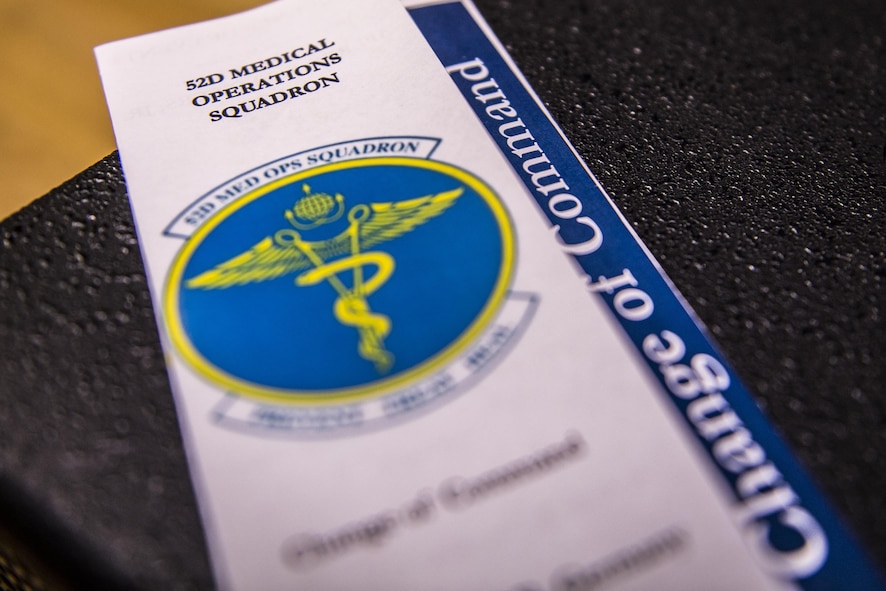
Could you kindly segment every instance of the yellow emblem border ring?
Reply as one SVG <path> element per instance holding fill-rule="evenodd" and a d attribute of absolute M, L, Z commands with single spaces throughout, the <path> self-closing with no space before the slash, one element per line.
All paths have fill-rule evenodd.
<path fill-rule="evenodd" d="M 490 323 L 504 300 L 512 280 L 516 255 L 513 226 L 507 211 L 496 193 L 484 182 L 472 174 L 456 166 L 438 161 L 401 157 L 378 157 L 331 163 L 308 169 L 264 185 L 226 206 L 210 218 L 191 235 L 174 258 L 164 287 L 163 302 L 166 330 L 175 351 L 191 368 L 204 378 L 234 394 L 252 397 L 266 402 L 313 406 L 321 406 L 337 403 L 356 402 L 388 393 L 439 370 L 461 353 Z M 308 391 L 274 388 L 243 380 L 219 368 L 203 357 L 190 340 L 184 330 L 179 310 L 179 292 L 185 267 L 205 237 L 235 212 L 280 187 L 319 175 L 343 169 L 392 165 L 416 167 L 443 173 L 469 186 L 483 199 L 496 219 L 501 232 L 502 260 L 498 277 L 486 304 L 470 326 L 441 351 L 412 368 L 387 380 L 382 380 L 365 385 L 334 390 Z"/>

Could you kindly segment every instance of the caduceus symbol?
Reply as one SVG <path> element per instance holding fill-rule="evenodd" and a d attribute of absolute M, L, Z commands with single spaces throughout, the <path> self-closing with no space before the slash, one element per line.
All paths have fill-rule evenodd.
<path fill-rule="evenodd" d="M 358 332 L 358 354 L 372 362 L 379 373 L 387 373 L 393 365 L 394 355 L 385 349 L 384 340 L 391 332 L 391 320 L 387 315 L 372 312 L 367 299 L 387 282 L 395 268 L 395 260 L 390 254 L 379 250 L 369 251 L 364 250 L 400 236 L 442 213 L 454 204 L 463 191 L 463 187 L 403 201 L 357 204 L 347 211 L 348 228 L 332 238 L 316 241 L 305 240 L 301 233 L 341 219 L 345 211 L 344 198 L 341 194 L 311 194 L 309 185 L 302 186 L 305 195 L 283 214 L 291 227 L 282 229 L 265 238 L 246 251 L 187 281 L 186 286 L 192 289 L 219 289 L 273 279 L 292 272 L 309 269 L 296 277 L 295 285 L 301 287 L 327 282 L 337 294 L 333 307 L 333 315 L 342 324 L 355 327 Z M 338 274 L 352 272 L 350 289 Z M 374 271 L 367 277 L 365 267 L 374 267 Z"/>

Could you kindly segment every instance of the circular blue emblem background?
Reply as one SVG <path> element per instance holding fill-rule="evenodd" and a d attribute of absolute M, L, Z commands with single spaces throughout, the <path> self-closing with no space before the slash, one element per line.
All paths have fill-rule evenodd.
<path fill-rule="evenodd" d="M 183 250 L 170 287 L 180 327 L 172 327 L 173 341 L 181 340 L 196 353 L 197 369 L 211 378 L 224 377 L 284 396 L 286 392 L 323 398 L 347 392 L 371 390 L 392 380 L 431 369 L 500 302 L 510 276 L 512 238 L 504 210 L 488 187 L 463 171 L 440 163 L 391 158 L 366 160 L 330 165 L 307 171 L 229 205 L 191 238 L 195 242 Z M 341 234 L 348 226 L 348 212 L 358 204 L 368 205 L 403 201 L 463 188 L 463 192 L 450 207 L 409 231 L 360 250 L 367 252 L 383 251 L 393 257 L 395 266 L 388 280 L 365 299 L 371 312 L 390 319 L 390 331 L 382 346 L 393 355 L 393 364 L 384 371 L 358 353 L 359 330 L 338 321 L 332 308 L 338 295 L 328 279 L 312 285 L 296 285 L 295 279 L 312 268 L 296 270 L 271 278 L 217 288 L 189 287 L 186 282 L 252 249 L 257 244 L 281 230 L 294 229 L 283 214 L 305 196 L 304 185 L 309 185 L 310 194 L 343 195 L 344 215 L 338 220 L 299 232 L 303 240 L 316 244 Z M 336 275 L 347 288 L 353 287 L 353 270 L 340 271 Z M 366 282 L 378 271 L 372 264 L 362 267 Z M 346 253 L 322 261 L 328 263 L 349 257 Z"/>

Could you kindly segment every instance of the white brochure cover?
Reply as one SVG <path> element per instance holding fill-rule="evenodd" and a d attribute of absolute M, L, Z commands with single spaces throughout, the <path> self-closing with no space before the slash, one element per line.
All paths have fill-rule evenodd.
<path fill-rule="evenodd" d="M 118 143 L 218 585 L 222 589 L 508 589 L 786 590 L 794 585 L 765 571 L 739 523 L 749 514 L 737 515 L 730 492 L 642 358 L 568 253 L 591 252 L 598 237 L 589 222 L 584 239 L 565 239 L 546 219 L 452 80 L 483 76 L 480 65 L 470 60 L 444 68 L 398 0 L 280 1 L 240 15 L 105 45 L 96 50 Z M 538 174 L 536 185 L 556 217 L 582 225 L 582 204 L 555 176 Z M 675 339 L 649 340 L 649 355 L 674 353 Z M 721 366 L 700 360 L 696 374 L 717 384 Z M 643 315 L 645 299 L 624 297 L 625 314 Z M 540 151 L 529 170 L 545 171 L 545 154 Z M 628 284 L 615 278 L 607 284 L 612 291 Z M 502 102 L 501 119 L 514 116 Z"/>

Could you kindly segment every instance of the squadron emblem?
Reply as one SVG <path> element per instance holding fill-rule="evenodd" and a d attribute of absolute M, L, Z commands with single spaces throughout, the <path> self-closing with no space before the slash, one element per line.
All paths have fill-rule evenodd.
<path fill-rule="evenodd" d="M 513 233 L 507 213 L 493 190 L 472 174 L 447 164 L 417 158 L 375 157 L 328 164 L 293 174 L 247 193 L 208 219 L 183 245 L 168 276 L 164 305 L 169 337 L 178 353 L 199 375 L 236 396 L 277 404 L 316 408 L 370 400 L 408 388 L 441 372 L 488 330 L 506 298 L 515 257 Z"/>
<path fill-rule="evenodd" d="M 341 324 L 354 327 L 359 333 L 359 355 L 373 363 L 380 374 L 388 373 L 395 358 L 384 346 L 384 339 L 391 331 L 391 317 L 371 311 L 368 298 L 385 284 L 394 272 L 396 262 L 392 255 L 381 250 L 369 251 L 365 249 L 396 238 L 444 212 L 465 191 L 462 187 L 432 195 L 401 201 L 353 205 L 347 212 L 348 226 L 335 237 L 317 241 L 305 240 L 301 233 L 338 220 L 346 209 L 344 195 L 310 194 L 310 185 L 303 184 L 305 196 L 282 214 L 292 227 L 278 230 L 245 252 L 187 281 L 187 288 L 216 289 L 271 279 L 308 268 L 295 278 L 295 285 L 301 287 L 327 283 L 337 295 L 332 308 L 335 317 Z M 350 288 L 338 275 L 349 271 L 351 275 Z M 373 267 L 372 275 L 366 277 L 365 269 Z"/>

